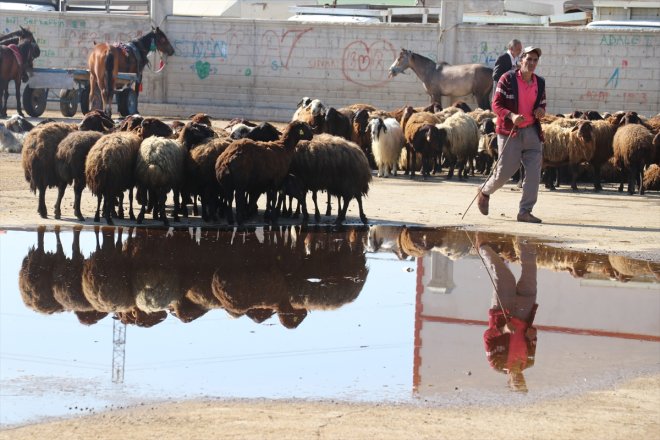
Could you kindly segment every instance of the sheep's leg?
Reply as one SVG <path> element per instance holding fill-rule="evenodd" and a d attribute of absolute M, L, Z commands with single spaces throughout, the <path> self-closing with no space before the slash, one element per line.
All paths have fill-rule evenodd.
<path fill-rule="evenodd" d="M 65 183 L 60 183 L 58 186 L 58 193 L 56 201 L 54 208 L 54 218 L 56 219 L 60 219 L 61 217 L 61 202 L 65 192 L 67 184 Z"/>
<path fill-rule="evenodd" d="M 198 203 L 197 199 L 197 195 L 192 195 L 193 207 L 193 213 L 195 216 L 199 216 Z"/>
<path fill-rule="evenodd" d="M 600 178 L 601 165 L 599 164 L 592 164 L 593 168 L 593 176 L 594 192 L 598 192 L 602 191 L 601 176 Z"/>
<path fill-rule="evenodd" d="M 124 195 L 122 191 L 118 196 L 117 199 L 117 218 L 122 219 L 124 219 L 124 211 L 123 207 Z"/>
<path fill-rule="evenodd" d="M 142 224 L 143 222 L 146 210 L 146 203 L 143 202 L 141 205 L 140 211 L 137 217 L 137 221 L 136 219 L 137 224 Z"/>
<path fill-rule="evenodd" d="M 42 218 L 47 218 L 47 210 L 45 202 L 45 194 L 46 190 L 45 186 L 43 187 L 40 186 L 38 189 L 38 212 Z"/>
<path fill-rule="evenodd" d="M 346 198 L 344 198 L 344 203 L 342 207 L 338 210 L 338 216 L 335 221 L 335 225 L 340 225 L 344 222 L 346 218 L 346 214 L 348 206 L 350 199 Z"/>
<path fill-rule="evenodd" d="M 100 222 L 100 210 L 102 198 L 103 196 L 99 194 L 98 196 L 97 194 L 97 205 L 96 212 L 94 218 L 94 222 Z"/>
<path fill-rule="evenodd" d="M 410 179 L 414 179 L 415 174 L 416 162 L 416 155 L 414 151 L 410 151 L 413 149 L 408 149 L 407 152 L 407 162 L 410 169 Z"/>
<path fill-rule="evenodd" d="M 181 208 L 180 205 L 179 201 L 180 193 L 178 189 L 173 189 L 174 204 L 173 219 L 175 222 L 179 222 L 179 212 Z M 187 211 L 186 209 L 185 217 L 187 217 Z M 166 192 L 165 197 L 167 197 L 167 193 Z"/>
<path fill-rule="evenodd" d="M 129 188 L 129 216 L 130 220 L 135 220 L 135 217 L 133 207 L 133 188 Z M 122 201 L 122 206 L 123 204 L 123 199 Z"/>
<path fill-rule="evenodd" d="M 325 215 L 327 216 L 331 216 L 332 210 L 331 199 L 331 195 L 328 191 L 327 193 L 327 200 L 326 211 Z"/>
<path fill-rule="evenodd" d="M 356 198 L 358 204 L 359 210 L 359 215 L 361 220 L 364 225 L 368 224 L 368 220 L 365 214 L 363 209 L 362 200 L 360 195 L 359 194 Z"/>
<path fill-rule="evenodd" d="M 104 196 L 104 206 L 103 210 L 104 212 L 104 216 L 108 225 L 113 225 L 114 223 L 112 219 L 111 213 L 113 210 L 113 205 L 115 200 L 115 196 L 110 196 L 106 194 L 106 196 Z"/>
<path fill-rule="evenodd" d="M 635 193 L 636 177 L 639 172 L 638 171 L 636 166 L 631 164 L 631 165 L 628 170 L 628 186 L 627 190 L 629 195 L 634 195 Z"/>
<path fill-rule="evenodd" d="M 458 179 L 459 181 L 463 181 L 466 180 L 466 176 L 464 175 L 465 171 L 465 163 L 463 160 L 459 160 L 457 161 L 458 173 Z"/>
<path fill-rule="evenodd" d="M 169 221 L 166 214 L 166 206 L 167 194 L 164 190 L 162 194 L 157 195 L 157 207 L 159 208 L 159 212 L 161 219 L 166 227 L 169 226 Z M 175 209 L 174 217 L 176 221 L 178 221 L 178 217 Z M 153 208 L 156 209 L 156 206 Z"/>
<path fill-rule="evenodd" d="M 226 199 L 226 210 L 227 208 L 226 216 L 228 224 L 233 225 L 234 223 L 234 218 L 232 208 L 232 204 L 234 197 L 234 191 L 230 190 L 228 191 L 227 191 L 225 199 Z"/>
<path fill-rule="evenodd" d="M 576 192 L 578 191 L 577 180 L 579 172 L 579 165 L 577 164 L 570 164 L 571 178 L 571 187 L 572 191 Z"/>
<path fill-rule="evenodd" d="M 392 167 L 392 174 L 395 178 L 397 176 L 398 168 L 398 164 L 395 162 Z"/>
<path fill-rule="evenodd" d="M 317 191 L 313 191 L 312 195 L 312 199 L 314 203 L 315 209 L 315 220 L 317 223 L 320 222 L 320 217 L 321 219 L 320 213 L 318 208 L 317 199 Z"/>
<path fill-rule="evenodd" d="M 85 221 L 85 219 L 81 212 L 80 206 L 81 204 L 81 200 L 82 192 L 85 186 L 84 178 L 80 178 L 75 180 L 74 185 L 74 214 L 79 221 Z"/>
<path fill-rule="evenodd" d="M 235 191 L 236 218 L 237 225 L 242 225 L 246 217 L 247 206 L 246 193 L 245 191 Z"/>
<path fill-rule="evenodd" d="M 645 166 L 646 165 L 642 164 L 641 165 L 638 172 L 636 176 L 638 187 L 639 185 L 639 193 L 640 195 L 644 195 L 645 190 L 644 189 L 643 181 L 644 175 L 644 170 Z"/>

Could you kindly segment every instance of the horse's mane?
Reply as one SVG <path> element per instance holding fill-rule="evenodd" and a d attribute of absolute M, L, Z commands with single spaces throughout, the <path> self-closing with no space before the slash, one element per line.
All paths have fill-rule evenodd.
<path fill-rule="evenodd" d="M 450 66 L 451 64 L 444 61 L 438 63 L 435 61 L 425 56 L 415 52 L 411 51 L 410 50 L 411 55 L 421 59 L 424 62 L 431 63 L 437 67 L 437 68 L 441 68 L 446 66 Z"/>
<path fill-rule="evenodd" d="M 22 28 L 18 30 L 7 34 L 0 35 L 0 44 L 18 44 L 19 39 L 27 39 L 33 41 L 35 41 L 34 37 L 31 31 L 26 29 Z"/>

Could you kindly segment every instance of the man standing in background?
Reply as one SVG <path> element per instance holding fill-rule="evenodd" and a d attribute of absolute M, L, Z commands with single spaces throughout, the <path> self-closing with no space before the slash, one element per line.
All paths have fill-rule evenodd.
<path fill-rule="evenodd" d="M 501 76 L 508 71 L 516 68 L 522 49 L 522 45 L 520 41 L 516 39 L 512 39 L 507 45 L 507 52 L 506 52 L 497 58 L 493 72 L 493 95 L 494 95 L 498 82 Z"/>

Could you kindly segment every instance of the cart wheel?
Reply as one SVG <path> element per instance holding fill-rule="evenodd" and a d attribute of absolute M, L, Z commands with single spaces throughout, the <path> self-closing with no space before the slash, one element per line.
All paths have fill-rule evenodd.
<path fill-rule="evenodd" d="M 62 114 L 66 117 L 72 117 L 76 114 L 78 105 L 78 93 L 76 89 L 61 89 L 59 96 L 60 98 L 60 109 Z"/>
<path fill-rule="evenodd" d="M 116 94 L 117 96 L 117 104 L 119 113 L 125 117 L 137 113 L 137 96 L 133 89 L 127 88 Z"/>
<path fill-rule="evenodd" d="M 34 89 L 28 86 L 26 86 L 23 92 L 23 104 L 27 113 L 33 117 L 38 117 L 42 115 L 45 110 L 47 101 L 48 91 L 50 89 L 36 88 Z"/>
<path fill-rule="evenodd" d="M 81 88 L 80 95 L 80 108 L 83 115 L 87 114 L 90 110 L 89 101 L 90 88 L 88 86 Z"/>

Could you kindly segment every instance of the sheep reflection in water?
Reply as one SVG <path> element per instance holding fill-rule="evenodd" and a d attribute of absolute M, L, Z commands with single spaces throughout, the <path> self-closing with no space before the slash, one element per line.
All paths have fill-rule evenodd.
<path fill-rule="evenodd" d="M 96 227 L 96 249 L 85 259 L 80 249 L 80 229 L 73 230 L 72 258 L 65 257 L 58 230 L 56 230 L 57 252 L 46 252 L 44 248 L 45 228 L 40 228 L 37 235 L 37 246 L 28 252 L 19 275 L 21 294 L 27 306 L 42 313 L 73 311 L 83 325 L 92 325 L 111 314 L 122 322 L 145 327 L 156 325 L 172 314 L 184 323 L 193 321 L 213 309 L 223 308 L 231 317 L 245 316 L 260 324 L 277 313 L 280 323 L 288 328 L 295 328 L 304 320 L 310 309 L 332 309 L 354 300 L 362 290 L 367 273 L 365 252 L 366 229 L 346 229 L 337 235 L 291 227 L 261 230 L 246 230 L 242 232 L 202 230 L 196 240 L 188 231 L 175 231 L 169 235 L 166 230 L 130 229 L 126 235 L 122 229 Z"/>

